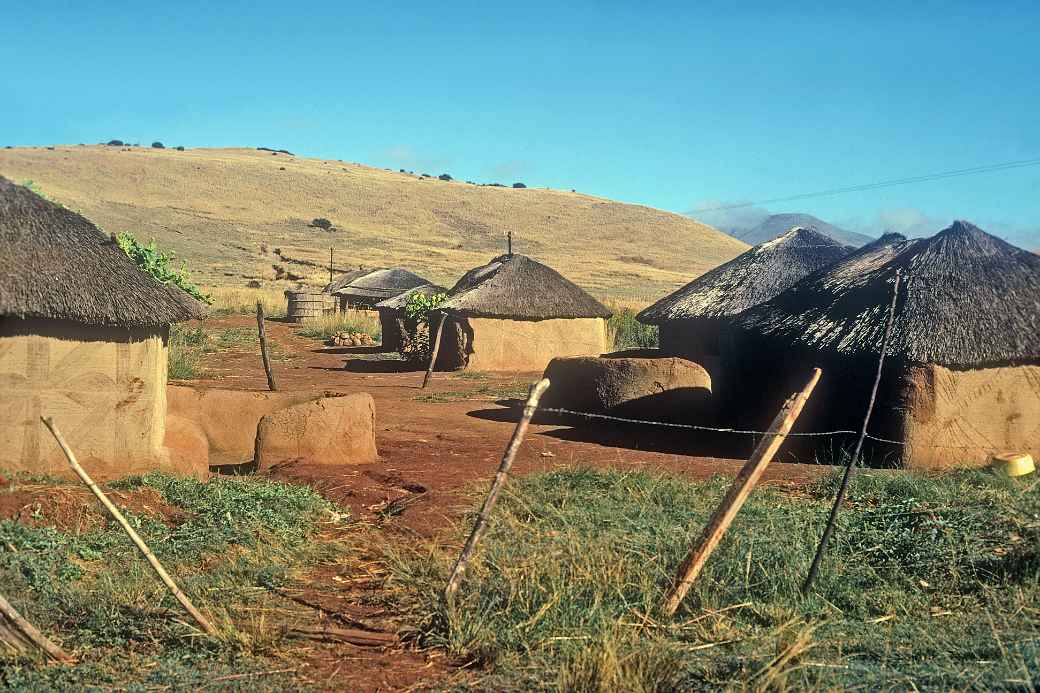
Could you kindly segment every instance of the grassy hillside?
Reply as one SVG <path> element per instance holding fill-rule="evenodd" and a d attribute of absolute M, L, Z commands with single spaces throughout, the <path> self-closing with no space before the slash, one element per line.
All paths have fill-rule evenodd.
<path fill-rule="evenodd" d="M 352 163 L 302 158 L 249 149 L 197 149 L 184 151 L 99 146 L 0 149 L 0 174 L 19 183 L 30 179 L 45 195 L 84 214 L 110 232 L 130 231 L 143 240 L 155 239 L 187 261 L 197 281 L 216 286 L 241 286 L 253 278 L 288 287 L 292 280 L 274 281 L 276 268 L 314 283 L 326 281 L 330 246 L 334 248 L 336 267 L 403 265 L 440 283 L 451 285 L 464 271 L 504 251 L 506 231 L 514 233 L 514 250 L 544 261 L 599 296 L 650 301 L 741 252 L 748 246 L 710 227 L 676 214 L 565 191 L 484 187 L 386 171 Z M 309 226 L 314 218 L 328 218 L 337 230 L 327 231 Z"/>

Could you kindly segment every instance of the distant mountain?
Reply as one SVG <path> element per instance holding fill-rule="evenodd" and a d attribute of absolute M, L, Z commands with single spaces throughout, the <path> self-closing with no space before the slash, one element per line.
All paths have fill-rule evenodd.
<path fill-rule="evenodd" d="M 746 230 L 732 230 L 731 235 L 751 245 L 756 245 L 773 239 L 797 226 L 808 228 L 813 226 L 819 232 L 832 238 L 843 244 L 859 247 L 875 239 L 869 236 L 837 227 L 808 214 L 798 213 L 773 214 L 754 227 Z"/>

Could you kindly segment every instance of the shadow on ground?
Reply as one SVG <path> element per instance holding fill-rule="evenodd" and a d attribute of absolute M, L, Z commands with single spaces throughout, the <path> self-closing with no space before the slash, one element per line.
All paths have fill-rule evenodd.
<path fill-rule="evenodd" d="M 667 426 L 604 421 L 556 413 L 538 412 L 531 423 L 539 425 L 560 427 L 553 430 L 545 431 L 535 434 L 561 440 L 594 444 L 606 447 L 691 456 L 736 459 L 748 459 L 760 439 L 758 435 L 684 429 Z M 471 417 L 488 421 L 515 423 L 519 420 L 524 402 L 518 399 L 497 400 L 494 408 L 479 409 L 466 413 Z M 777 462 L 792 458 L 781 449 Z M 784 448 L 792 447 L 793 441 L 789 441 Z M 700 426 L 700 422 L 684 422 Z"/>

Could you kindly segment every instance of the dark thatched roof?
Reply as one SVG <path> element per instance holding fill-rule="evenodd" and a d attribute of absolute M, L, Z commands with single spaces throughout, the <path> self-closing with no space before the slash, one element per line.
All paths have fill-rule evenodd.
<path fill-rule="evenodd" d="M 436 285 L 430 284 L 426 284 L 412 289 L 380 302 L 375 305 L 376 310 L 390 310 L 395 311 L 404 309 L 412 296 L 416 294 L 421 294 L 427 297 L 440 293 L 447 294 L 449 289 Z"/>
<path fill-rule="evenodd" d="M 637 319 L 646 324 L 658 324 L 698 318 L 716 318 L 733 315 L 771 299 L 804 277 L 845 257 L 852 249 L 815 230 L 795 227 L 775 239 L 755 246 L 728 262 L 708 272 L 647 308 L 637 315 Z"/>
<path fill-rule="evenodd" d="M 380 301 L 397 295 L 409 289 L 431 283 L 428 280 L 406 269 L 397 268 L 372 268 L 355 270 L 342 275 L 324 288 L 323 292 L 370 301 Z"/>
<path fill-rule="evenodd" d="M 902 270 L 902 285 L 896 311 L 889 353 L 914 363 L 933 363 L 953 367 L 973 367 L 1035 362 L 1040 358 L 1040 257 L 1009 244 L 962 220 L 930 238 L 909 241 L 885 236 L 831 267 L 802 281 L 773 300 L 746 313 L 735 322 L 739 330 L 778 339 L 780 348 L 800 348 L 846 356 L 877 355 L 881 343 L 896 270 Z"/>
<path fill-rule="evenodd" d="M 451 314 L 466 317 L 484 317 L 523 320 L 531 320 L 609 317 L 612 313 L 597 300 L 554 270 L 523 255 L 501 255 L 487 264 L 470 270 L 453 287 L 442 309 Z"/>
<path fill-rule="evenodd" d="M 175 286 L 162 284 L 140 269 L 113 240 L 81 215 L 40 197 L 29 190 L 0 177 L 0 315 L 67 320 L 94 326 L 158 326 L 200 317 L 205 313 L 203 305 Z"/>

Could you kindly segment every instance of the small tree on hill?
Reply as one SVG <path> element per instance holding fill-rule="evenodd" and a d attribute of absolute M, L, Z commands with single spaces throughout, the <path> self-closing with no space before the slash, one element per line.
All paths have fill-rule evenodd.
<path fill-rule="evenodd" d="M 527 187 L 524 183 L 520 182 L 515 182 L 512 187 L 515 189 L 523 189 Z"/>
<path fill-rule="evenodd" d="M 158 149 L 163 149 L 165 148 L 162 142 L 158 141 L 156 141 L 151 144 L 151 148 Z"/>
<path fill-rule="evenodd" d="M 316 218 L 312 220 L 311 225 L 313 227 L 320 228 L 327 231 L 332 229 L 333 225 L 331 221 L 325 218 Z"/>
<path fill-rule="evenodd" d="M 444 173 L 439 176 L 438 175 L 439 180 L 444 181 L 451 181 L 454 179 L 449 174 L 445 173 Z"/>

